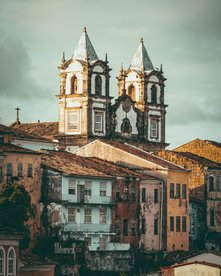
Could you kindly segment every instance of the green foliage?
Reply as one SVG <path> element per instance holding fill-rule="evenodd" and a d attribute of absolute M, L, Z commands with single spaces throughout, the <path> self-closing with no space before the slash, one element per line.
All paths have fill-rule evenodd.
<path fill-rule="evenodd" d="M 24 231 L 26 230 L 25 226 L 25 222 L 28 220 L 31 209 L 31 200 L 30 196 L 23 186 L 18 184 L 19 183 L 6 183 L 8 184 L 4 184 L 0 192 L 0 223 L 13 228 L 14 228 L 19 231 Z"/>

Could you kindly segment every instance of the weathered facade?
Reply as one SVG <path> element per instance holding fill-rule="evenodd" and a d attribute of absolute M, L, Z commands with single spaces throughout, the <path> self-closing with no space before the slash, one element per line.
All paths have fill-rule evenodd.
<path fill-rule="evenodd" d="M 22 130 L 30 133 L 40 134 L 44 137 L 59 140 L 60 149 L 65 149 L 71 151 L 98 138 L 104 138 L 122 141 L 126 141 L 142 149 L 150 151 L 155 151 L 163 149 L 168 145 L 165 141 L 165 134 L 166 106 L 164 100 L 164 94 L 165 80 L 161 66 L 160 70 L 155 68 L 152 63 L 145 48 L 143 40 L 141 41 L 128 70 L 121 68 L 118 78 L 118 97 L 115 103 L 111 103 L 112 97 L 110 97 L 110 69 L 108 64 L 107 55 L 103 61 L 98 57 L 85 28 L 75 49 L 73 56 L 68 60 L 66 60 L 64 54 L 59 68 L 60 72 L 60 90 L 57 96 L 59 112 L 58 123 L 37 123 L 23 124 L 18 120 L 12 126 L 18 130 Z"/>
<path fill-rule="evenodd" d="M 94 156 L 106 160 L 145 172 L 160 179 L 163 183 L 163 208 L 162 219 L 163 217 L 162 226 L 163 231 L 162 236 L 162 248 L 168 251 L 177 250 L 189 250 L 189 235 L 188 231 L 189 227 L 189 218 L 188 214 L 189 210 L 189 194 L 188 183 L 189 171 L 179 166 L 173 164 L 163 159 L 141 150 L 128 144 L 116 142 L 116 141 L 97 140 L 82 147 L 76 151 L 76 154 L 86 157 L 90 157 Z M 173 191 L 171 192 L 171 187 L 173 187 Z"/>
<path fill-rule="evenodd" d="M 221 219 L 220 213 L 221 185 L 221 168 L 220 164 L 188 152 L 162 151 L 157 153 L 157 155 L 176 164 L 181 165 L 190 170 L 189 186 L 190 192 L 190 232 L 191 246 L 194 248 L 201 248 L 205 245 L 201 241 L 209 239 L 210 241 L 207 246 L 212 249 L 219 248 L 219 240 L 217 234 L 213 236 L 213 233 L 220 233 Z"/>
<path fill-rule="evenodd" d="M 2 140 L 0 144 L 0 152 L 2 152 L 2 155 L 0 159 L 0 189 L 4 183 L 11 182 L 17 182 L 25 187 L 26 191 L 30 194 L 33 213 L 34 217 L 28 220 L 28 225 L 30 229 L 31 239 L 31 246 L 35 246 L 34 245 L 36 238 L 40 233 L 41 219 L 41 213 L 39 199 L 40 201 L 40 193 L 41 189 L 40 184 L 41 177 L 40 173 L 41 157 L 40 153 L 11 144 L 11 133 L 9 128 L 7 133 L 7 131 L 3 131 L 3 127 L 1 125 L 1 130 Z"/>
<path fill-rule="evenodd" d="M 189 142 L 174 149 L 175 151 L 184 152 L 190 152 L 194 154 L 198 155 L 211 160 L 218 163 L 221 163 L 221 144 L 214 141 L 208 140 L 196 139 L 194 140 Z"/>

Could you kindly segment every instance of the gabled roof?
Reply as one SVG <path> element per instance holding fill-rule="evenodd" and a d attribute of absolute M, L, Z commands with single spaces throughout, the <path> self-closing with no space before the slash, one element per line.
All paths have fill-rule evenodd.
<path fill-rule="evenodd" d="M 87 33 L 86 28 L 84 28 L 84 30 L 82 34 L 75 50 L 73 55 L 72 59 L 76 59 L 86 61 L 87 57 L 91 63 L 92 60 L 93 61 L 98 60 L 98 57 L 91 42 Z"/>
<path fill-rule="evenodd" d="M 10 133 L 11 132 L 11 128 L 2 124 L 0 124 L 0 132 Z"/>
<path fill-rule="evenodd" d="M 106 144 L 126 152 L 153 163 L 163 168 L 178 171 L 188 171 L 181 166 L 173 164 L 173 163 L 166 160 L 162 158 L 158 157 L 153 154 L 140 149 L 134 146 L 129 144 L 111 140 L 98 139 L 93 142 L 99 141 Z"/>
<path fill-rule="evenodd" d="M 93 166 L 98 169 L 96 170 L 102 171 L 109 175 L 113 176 L 128 177 L 137 177 L 143 180 L 143 179 L 147 180 L 157 180 L 159 181 L 161 179 L 144 174 L 140 173 L 125 167 L 123 167 L 112 162 L 110 162 L 93 157 L 92 158 L 88 157 L 90 158 L 85 158 L 85 161 L 89 163 L 88 164 L 89 166 Z"/>
<path fill-rule="evenodd" d="M 39 256 L 29 252 L 21 250 L 19 253 L 19 260 L 22 262 L 23 266 L 21 266 L 21 270 L 22 270 L 24 266 L 24 268 L 28 267 L 43 266 L 55 266 L 56 264 L 57 263 L 47 258 L 43 258 Z"/>
<path fill-rule="evenodd" d="M 198 138 L 196 139 L 195 139 L 184 144 L 179 146 L 174 149 L 175 151 L 179 149 L 182 149 L 182 147 L 185 147 L 198 142 L 204 143 L 202 144 L 205 146 L 209 144 L 219 148 L 221 148 L 221 143 L 215 142 L 217 141 L 207 140 L 203 140 Z"/>
<path fill-rule="evenodd" d="M 54 136 L 59 135 L 58 126 L 58 122 L 38 122 L 36 123 L 22 123 L 13 125 L 12 128 L 16 130 L 25 132 L 30 134 L 33 135 L 41 136 L 42 137 L 50 140 L 54 140 L 55 139 Z"/>
<path fill-rule="evenodd" d="M 162 156 L 160 153 L 164 153 L 167 155 L 162 155 L 166 157 L 164 158 L 168 160 L 167 156 L 169 157 L 171 161 L 174 161 L 170 158 L 172 158 L 172 156 L 183 157 L 192 161 L 195 163 L 196 163 L 205 167 L 212 168 L 214 168 L 221 169 L 221 164 L 218 163 L 211 160 L 195 154 L 188 152 L 181 152 L 177 151 L 163 150 L 164 151 L 158 153 Z"/>
<path fill-rule="evenodd" d="M 130 69 L 133 69 L 139 71 L 145 70 L 143 71 L 149 71 L 154 70 L 154 67 L 150 59 L 146 49 L 144 45 L 143 39 L 141 39 L 140 43 L 136 52 L 132 60 L 130 67 Z"/>
<path fill-rule="evenodd" d="M 67 151 L 62 151 L 44 150 L 44 154 L 42 156 L 42 165 L 48 166 L 50 168 L 60 172 L 66 175 L 85 176 L 91 177 L 106 178 L 111 178 L 110 176 L 100 171 L 95 169 L 94 167 L 90 167 L 85 165 L 86 162 L 84 157 L 81 157 L 71 153 L 65 152 Z"/>
<path fill-rule="evenodd" d="M 16 240 L 18 239 L 22 239 L 24 237 L 24 233 L 20 232 L 13 228 L 0 224 L 0 240 L 2 239 L 6 239 L 6 237 L 11 240 L 16 239 Z"/>

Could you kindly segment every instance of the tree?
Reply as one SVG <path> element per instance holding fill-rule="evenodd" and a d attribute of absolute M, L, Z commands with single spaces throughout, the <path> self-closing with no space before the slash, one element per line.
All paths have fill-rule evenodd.
<path fill-rule="evenodd" d="M 14 228 L 18 231 L 22 231 L 26 232 L 27 229 L 25 225 L 29 217 L 31 209 L 31 200 L 30 196 L 23 186 L 17 183 L 5 183 L 2 188 L 0 192 L 0 222 L 6 226 L 8 226 Z"/>

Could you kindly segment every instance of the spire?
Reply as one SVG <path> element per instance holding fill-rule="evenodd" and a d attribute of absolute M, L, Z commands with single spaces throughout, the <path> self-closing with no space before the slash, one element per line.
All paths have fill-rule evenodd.
<path fill-rule="evenodd" d="M 91 42 L 87 33 L 86 27 L 85 27 L 78 43 L 73 55 L 72 59 L 77 59 L 86 61 L 85 60 L 88 58 L 90 62 L 93 61 L 98 60 L 98 57 Z"/>
<path fill-rule="evenodd" d="M 19 125 L 20 123 L 19 118 L 19 114 L 20 108 L 16 107 L 18 108 L 15 108 L 16 112 L 16 124 Z"/>
<path fill-rule="evenodd" d="M 153 65 L 150 59 L 146 49 L 144 45 L 143 38 L 141 38 L 141 40 L 137 50 L 132 60 L 130 68 L 135 70 L 140 71 L 144 70 L 145 71 L 149 71 L 154 70 L 154 69 Z"/>

